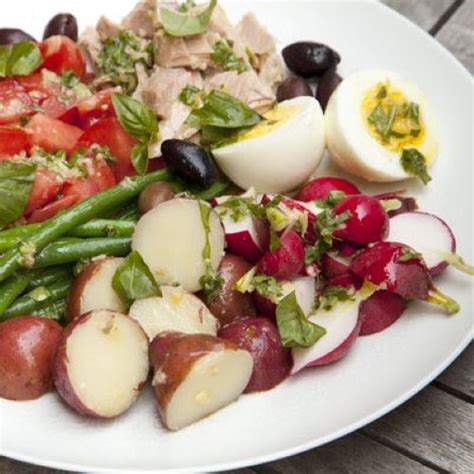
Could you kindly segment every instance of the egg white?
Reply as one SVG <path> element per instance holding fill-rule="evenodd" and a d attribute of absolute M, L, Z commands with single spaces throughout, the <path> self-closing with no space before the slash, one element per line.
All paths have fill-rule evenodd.
<path fill-rule="evenodd" d="M 367 92 L 377 85 L 389 81 L 390 85 L 402 92 L 407 100 L 418 104 L 421 117 L 425 131 L 423 142 L 415 147 L 427 158 L 428 165 L 432 162 L 436 155 L 438 146 L 436 126 L 430 104 L 424 94 L 416 85 L 400 78 L 397 74 L 388 71 L 371 69 L 357 72 L 347 77 L 338 87 L 331 97 L 327 106 L 325 114 L 326 139 L 328 150 L 334 162 L 347 172 L 374 182 L 386 182 L 403 180 L 412 177 L 403 168 L 400 161 L 401 151 L 391 151 L 373 137 L 370 133 L 361 112 L 361 104 Z"/>
<path fill-rule="evenodd" d="M 270 129 L 266 134 L 247 139 L 213 150 L 214 157 L 222 170 L 231 180 L 243 189 L 255 188 L 258 193 L 283 193 L 293 190 L 306 181 L 317 168 L 322 158 L 325 146 L 324 117 L 319 103 L 312 97 L 307 96 L 294 98 L 280 103 L 277 107 L 297 107 L 297 111 L 275 128 Z"/>

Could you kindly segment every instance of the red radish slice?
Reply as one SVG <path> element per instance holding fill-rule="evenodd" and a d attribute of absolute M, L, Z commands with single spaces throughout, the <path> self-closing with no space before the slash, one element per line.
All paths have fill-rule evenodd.
<path fill-rule="evenodd" d="M 406 302 L 398 295 L 385 290 L 381 290 L 376 292 L 367 299 L 361 303 L 360 308 L 361 327 L 360 332 L 360 336 L 366 336 L 380 332 L 395 323 L 403 313 L 407 306 Z"/>
<path fill-rule="evenodd" d="M 310 367 L 324 365 L 334 362 L 342 358 L 349 351 L 359 334 L 361 323 L 359 312 L 360 303 L 367 298 L 375 291 L 375 287 L 369 284 L 361 289 L 352 300 L 337 303 L 333 308 L 329 310 L 319 309 L 316 313 L 309 317 L 310 321 L 323 327 L 327 330 L 326 334 L 312 346 L 308 348 L 292 348 L 293 363 L 293 367 L 290 375 L 294 375 L 305 367 Z"/>
<path fill-rule="evenodd" d="M 96 310 L 82 316 L 70 324 L 61 338 L 53 363 L 53 377 L 57 391 L 72 408 L 86 416 L 105 418 L 115 417 L 126 411 L 136 399 L 147 378 L 149 369 L 147 337 L 137 322 L 127 316 L 114 311 Z"/>
<path fill-rule="evenodd" d="M 348 273 L 350 269 L 350 258 L 346 257 L 334 252 L 330 252 L 323 254 L 321 261 L 322 265 L 322 272 L 325 278 L 330 278 Z"/>
<path fill-rule="evenodd" d="M 423 212 L 407 212 L 390 218 L 390 228 L 388 240 L 404 243 L 421 253 L 431 274 L 437 274 L 441 272 L 450 264 L 463 271 L 470 274 L 474 274 L 473 269 L 464 263 L 461 258 L 454 254 L 456 250 L 456 241 L 453 233 L 447 223 L 435 215 Z"/>
<path fill-rule="evenodd" d="M 182 287 L 162 286 L 161 288 L 162 296 L 136 300 L 130 308 L 129 315 L 138 322 L 151 340 L 160 333 L 167 331 L 175 331 L 188 334 L 197 333 L 216 335 L 219 325 L 217 320 L 211 313 L 204 303 L 196 296 L 187 292 Z"/>

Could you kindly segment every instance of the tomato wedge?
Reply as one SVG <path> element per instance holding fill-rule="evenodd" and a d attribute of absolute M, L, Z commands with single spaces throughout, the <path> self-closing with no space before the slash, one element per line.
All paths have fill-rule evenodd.
<path fill-rule="evenodd" d="M 82 52 L 76 43 L 66 36 L 57 35 L 50 37 L 38 45 L 44 60 L 42 67 L 50 70 L 59 74 L 61 74 L 69 70 L 74 71 L 81 79 L 85 77 L 86 69 L 84 57 Z"/>
<path fill-rule="evenodd" d="M 17 81 L 11 78 L 0 81 L 0 125 L 13 123 L 18 121 L 23 117 L 35 113 L 32 109 L 33 101 L 22 85 Z"/>
<path fill-rule="evenodd" d="M 0 161 L 25 151 L 29 148 L 29 138 L 27 134 L 24 130 L 17 128 L 4 127 L 0 127 Z"/>
<path fill-rule="evenodd" d="M 49 170 L 42 168 L 38 168 L 36 172 L 35 177 L 27 205 L 24 214 L 28 215 L 45 206 L 55 199 L 65 183 L 58 177 L 57 174 Z"/>
<path fill-rule="evenodd" d="M 64 209 L 67 209 L 75 205 L 79 200 L 78 196 L 74 195 L 68 195 L 70 196 L 65 196 L 57 200 L 50 203 L 44 207 L 40 209 L 34 211 L 29 217 L 28 222 L 34 223 L 37 222 L 42 222 L 49 219 L 53 217 L 60 211 Z"/>
<path fill-rule="evenodd" d="M 52 96 L 56 96 L 60 94 L 60 87 L 58 84 L 46 83 L 43 80 L 43 75 L 40 71 L 32 74 L 28 76 L 16 76 L 15 78 L 18 82 L 30 96 L 35 103 L 40 104 L 45 100 Z"/>
<path fill-rule="evenodd" d="M 114 116 L 115 112 L 112 102 L 112 96 L 118 89 L 107 89 L 94 94 L 93 96 L 82 101 L 77 104 L 78 113 L 80 118 L 80 122 L 83 128 L 87 128 L 102 118 Z"/>
<path fill-rule="evenodd" d="M 49 117 L 42 113 L 35 114 L 25 128 L 30 134 L 31 143 L 48 151 L 64 150 L 69 154 L 74 151 L 79 138 L 82 134 L 82 130 L 77 127 L 68 124 L 60 120 Z"/>
<path fill-rule="evenodd" d="M 87 148 L 93 144 L 97 144 L 108 147 L 111 153 L 117 160 L 114 166 L 114 171 L 117 181 L 121 181 L 125 176 L 131 176 L 136 174 L 131 160 L 131 153 L 133 146 L 138 142 L 125 132 L 117 118 L 113 117 L 109 117 L 101 119 L 85 130 L 83 135 L 80 138 L 77 144 L 77 149 L 82 148 Z"/>

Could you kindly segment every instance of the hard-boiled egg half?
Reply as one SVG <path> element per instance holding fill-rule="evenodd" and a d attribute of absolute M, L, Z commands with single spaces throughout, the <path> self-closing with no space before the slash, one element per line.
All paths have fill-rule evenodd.
<path fill-rule="evenodd" d="M 235 142 L 213 150 L 213 154 L 222 171 L 235 183 L 243 189 L 255 188 L 260 193 L 283 193 L 294 189 L 305 182 L 317 168 L 322 158 L 325 146 L 323 113 L 319 104 L 313 97 L 306 96 L 291 99 L 280 103 L 264 115 L 264 120 L 249 130 L 239 135 Z"/>
<path fill-rule="evenodd" d="M 402 79 L 394 73 L 382 70 L 364 70 L 348 76 L 338 87 L 331 97 L 325 113 L 326 136 L 327 146 L 333 160 L 342 168 L 348 172 L 371 181 L 384 182 L 402 180 L 415 175 L 426 180 L 426 169 L 433 161 L 437 153 L 437 134 L 432 111 L 427 99 L 417 86 Z"/>

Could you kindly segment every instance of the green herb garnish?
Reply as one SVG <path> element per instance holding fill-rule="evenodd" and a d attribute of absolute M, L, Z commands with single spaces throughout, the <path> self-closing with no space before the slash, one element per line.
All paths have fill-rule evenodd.
<path fill-rule="evenodd" d="M 187 13 L 188 11 L 196 6 L 196 2 L 195 4 L 194 0 L 186 0 L 178 7 L 178 11 L 182 13 Z"/>
<path fill-rule="evenodd" d="M 349 293 L 348 289 L 338 285 L 332 285 L 324 288 L 323 292 L 319 296 L 315 302 L 314 309 L 322 309 L 326 311 L 330 310 L 339 302 L 344 302 L 353 299 L 352 295 Z"/>
<path fill-rule="evenodd" d="M 157 117 L 152 110 L 142 103 L 123 94 L 115 93 L 112 97 L 112 102 L 119 121 L 124 128 L 126 132 L 141 142 L 133 146 L 131 159 L 136 171 L 142 175 L 146 173 L 149 159 L 148 152 L 148 144 L 155 142 L 159 139 L 159 129 Z"/>
<path fill-rule="evenodd" d="M 61 77 L 61 86 L 69 88 L 72 88 L 76 86 L 81 82 L 79 77 L 74 71 L 71 70 L 65 71 Z"/>
<path fill-rule="evenodd" d="M 203 106 L 203 91 L 197 87 L 193 85 L 187 84 L 182 90 L 179 96 L 180 101 L 186 105 L 194 109 L 198 108 Z"/>
<path fill-rule="evenodd" d="M 161 291 L 153 275 L 141 256 L 138 252 L 132 251 L 123 261 L 116 270 L 112 280 L 112 286 L 126 307 L 129 307 L 134 300 L 156 296 L 161 296 Z"/>
<path fill-rule="evenodd" d="M 415 259 L 420 259 L 422 255 L 418 252 L 408 247 L 404 247 L 401 251 L 401 255 L 397 258 L 397 262 L 406 262 Z"/>
<path fill-rule="evenodd" d="M 322 327 L 309 321 L 305 316 L 300 306 L 298 305 L 295 292 L 292 292 L 280 301 L 276 309 L 276 319 L 283 347 L 301 347 L 305 348 L 310 347 L 326 334 L 326 330 Z"/>
<path fill-rule="evenodd" d="M 101 51 L 98 57 L 98 62 L 99 72 L 102 77 L 111 82 L 122 87 L 126 93 L 132 93 L 135 89 L 138 83 L 135 65 L 142 64 L 148 72 L 153 65 L 153 60 L 154 50 L 152 41 L 140 38 L 130 31 L 124 30 L 119 33 L 116 37 L 107 38 Z"/>
<path fill-rule="evenodd" d="M 401 164 L 404 171 L 413 176 L 417 177 L 426 185 L 432 179 L 427 170 L 426 161 L 425 157 L 415 148 L 409 148 L 402 151 L 401 159 Z"/>
<path fill-rule="evenodd" d="M 237 56 L 228 43 L 224 40 L 219 40 L 214 44 L 213 49 L 213 53 L 211 53 L 211 60 L 216 64 L 222 67 L 226 71 L 237 71 L 239 74 L 248 71 L 250 68 L 248 64 L 241 58 L 237 57 Z"/>
<path fill-rule="evenodd" d="M 217 4 L 217 0 L 211 0 L 207 8 L 202 13 L 195 15 L 186 14 L 190 8 L 189 4 L 183 7 L 187 12 L 175 11 L 165 8 L 160 8 L 161 23 L 166 33 L 171 36 L 180 37 L 191 36 L 201 34 L 206 32 L 213 12 Z"/>
<path fill-rule="evenodd" d="M 16 75 L 25 76 L 31 74 L 44 62 L 40 51 L 37 45 L 30 41 L 23 41 L 9 46 L 0 46 L 0 77 L 6 77 Z"/>

